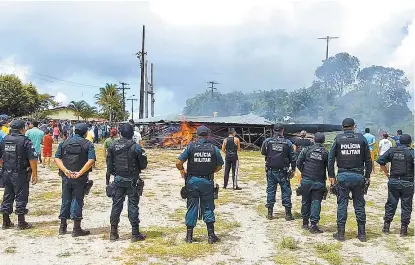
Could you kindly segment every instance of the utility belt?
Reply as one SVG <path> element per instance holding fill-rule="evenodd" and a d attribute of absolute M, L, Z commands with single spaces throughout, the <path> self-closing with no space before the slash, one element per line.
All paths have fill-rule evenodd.
<path fill-rule="evenodd" d="M 143 196 L 144 182 L 141 178 L 135 178 L 127 177 L 129 178 L 126 178 L 131 180 L 131 187 L 137 191 L 138 196 Z M 114 197 L 116 192 L 116 186 L 114 182 L 111 182 L 110 184 L 106 186 L 106 193 L 108 197 Z M 125 178 L 125 177 L 120 176 L 120 177 Z"/>
<path fill-rule="evenodd" d="M 402 180 L 410 182 L 414 182 L 414 177 L 408 176 L 401 176 L 391 175 L 390 177 L 391 179 L 395 179 Z"/>
<path fill-rule="evenodd" d="M 191 177 L 202 178 L 210 181 L 213 180 L 213 174 L 209 174 L 211 175 L 201 176 L 193 176 Z"/>
<path fill-rule="evenodd" d="M 270 171 L 281 172 L 287 172 L 289 171 L 289 167 L 279 168 L 272 168 L 267 166 L 266 169 L 266 171 Z"/>
<path fill-rule="evenodd" d="M 353 168 L 348 169 L 344 168 L 338 168 L 338 173 L 354 173 L 362 175 L 364 175 L 364 171 L 363 169 Z"/>

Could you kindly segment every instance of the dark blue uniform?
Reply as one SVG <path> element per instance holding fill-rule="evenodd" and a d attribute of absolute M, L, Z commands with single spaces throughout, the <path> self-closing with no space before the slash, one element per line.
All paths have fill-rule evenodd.
<path fill-rule="evenodd" d="M 390 176 L 388 182 L 388 198 L 385 207 L 385 211 L 384 222 L 388 225 L 387 229 L 389 233 L 389 226 L 393 219 L 399 200 L 401 200 L 401 223 L 402 227 L 407 228 L 410 222 L 412 209 L 414 190 L 414 150 L 404 143 L 398 147 L 391 148 L 378 158 L 377 162 L 384 167 L 387 163 L 391 163 Z"/>
<path fill-rule="evenodd" d="M 3 162 L 3 172 L 4 190 L 3 201 L 0 208 L 0 212 L 6 215 L 10 215 L 13 211 L 13 204 L 15 200 L 16 202 L 15 214 L 20 215 L 24 215 L 28 213 L 28 209 L 26 207 L 28 202 L 29 190 L 29 185 L 31 174 L 29 160 L 37 160 L 38 155 L 36 152 L 32 143 L 27 137 L 22 134 L 12 131 L 10 135 L 5 136 L 3 140 L 0 144 L 0 157 Z"/>
<path fill-rule="evenodd" d="M 125 198 L 128 195 L 128 216 L 132 229 L 133 237 L 139 235 L 139 203 L 140 195 L 138 190 L 141 180 L 139 175 L 141 171 L 147 167 L 147 159 L 146 154 L 139 144 L 135 143 L 132 139 L 121 138 L 121 139 L 113 143 L 108 150 L 107 161 L 107 168 L 110 174 L 115 176 L 113 184 L 115 187 L 115 195 L 112 197 L 113 201 L 110 219 L 110 222 L 116 236 L 112 240 L 118 239 L 118 231 L 114 231 L 118 228 L 118 224 L 120 220 L 120 215 L 122 211 Z"/>
<path fill-rule="evenodd" d="M 302 205 L 301 212 L 303 220 L 303 225 L 308 225 L 308 220 L 310 219 L 312 225 L 316 225 L 320 221 L 321 203 L 325 189 L 325 185 L 328 162 L 328 153 L 323 144 L 317 143 L 314 145 L 305 149 L 298 155 L 297 166 L 302 174 L 301 185 Z"/>
<path fill-rule="evenodd" d="M 289 210 L 289 215 L 291 215 L 291 210 L 292 206 L 291 199 L 292 192 L 290 184 L 290 180 L 288 174 L 289 167 L 291 166 L 292 173 L 296 170 L 295 154 L 293 149 L 293 145 L 291 141 L 281 136 L 276 136 L 278 137 L 267 138 L 263 143 L 261 150 L 261 154 L 265 156 L 266 164 L 267 188 L 267 199 L 266 208 L 268 208 L 272 216 L 272 210 L 276 201 L 276 195 L 277 185 L 279 184 L 281 188 L 282 204 L 286 209 L 287 214 Z"/>
<path fill-rule="evenodd" d="M 338 172 L 337 177 L 337 202 L 338 206 L 337 215 L 337 225 L 339 230 L 343 233 L 347 218 L 347 210 L 349 199 L 349 193 L 352 193 L 353 202 L 356 218 L 359 228 L 360 234 L 365 236 L 365 225 L 366 221 L 364 193 L 365 185 L 365 178 L 369 179 L 372 171 L 372 162 L 367 141 L 362 134 L 354 132 L 350 130 L 347 130 L 342 134 L 337 135 L 329 153 L 328 168 L 328 174 L 331 179 L 335 177 L 334 164 L 337 161 Z"/>
<path fill-rule="evenodd" d="M 200 206 L 203 213 L 203 219 L 206 224 L 215 222 L 214 208 L 215 210 L 214 201 L 214 186 L 213 179 L 214 168 L 217 166 L 222 166 L 224 162 L 219 149 L 214 146 L 214 154 L 212 154 L 212 160 L 208 163 L 212 165 L 213 170 L 209 170 L 200 174 L 193 174 L 192 170 L 189 166 L 189 161 L 188 164 L 188 175 L 186 183 L 186 188 L 188 196 L 187 203 L 187 211 L 185 220 L 186 226 L 192 228 L 196 226 L 199 206 L 199 199 L 201 204 Z M 184 162 L 189 160 L 195 155 L 195 151 L 191 149 L 196 145 L 191 142 L 177 159 Z M 205 144 L 210 143 L 205 139 L 199 139 L 197 143 L 200 144 Z M 203 161 L 206 157 L 202 157 L 198 158 L 194 158 L 198 161 Z M 197 173 L 197 170 L 193 171 Z"/>
<path fill-rule="evenodd" d="M 76 179 L 68 178 L 63 172 L 59 172 L 62 179 L 62 203 L 59 218 L 65 220 L 69 219 L 76 220 L 82 220 L 82 212 L 84 204 L 85 189 L 88 179 L 88 173 Z M 79 171 L 85 164 L 90 159 L 96 160 L 95 150 L 93 144 L 77 134 L 73 134 L 75 135 L 59 145 L 55 155 L 55 158 L 61 159 L 67 168 L 72 171 Z M 68 149 L 73 145 L 72 150 Z"/>

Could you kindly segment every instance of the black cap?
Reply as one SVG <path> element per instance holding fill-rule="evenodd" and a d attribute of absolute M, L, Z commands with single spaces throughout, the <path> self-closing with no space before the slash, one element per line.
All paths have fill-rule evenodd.
<path fill-rule="evenodd" d="M 317 132 L 314 136 L 314 139 L 315 143 L 324 143 L 325 141 L 325 137 L 324 133 Z"/>
<path fill-rule="evenodd" d="M 15 130 L 19 130 L 24 129 L 26 124 L 25 123 L 23 120 L 14 120 L 10 125 L 11 129 Z"/>
<path fill-rule="evenodd" d="M 88 131 L 88 125 L 85 123 L 77 123 L 77 125 L 76 123 L 74 127 L 75 129 L 75 134 L 82 136 Z"/>
<path fill-rule="evenodd" d="M 412 139 L 410 135 L 406 134 L 404 134 L 399 137 L 400 139 L 400 143 L 402 144 L 406 144 L 408 145 L 412 143 Z"/>
<path fill-rule="evenodd" d="M 347 118 L 343 120 L 342 125 L 344 127 L 350 127 L 355 125 L 355 121 L 351 118 Z"/>
<path fill-rule="evenodd" d="M 130 123 L 124 123 L 120 125 L 119 129 L 121 136 L 125 138 L 130 139 L 134 136 L 134 130 Z"/>
<path fill-rule="evenodd" d="M 205 126 L 200 126 L 197 128 L 197 132 L 196 132 L 198 136 L 208 136 L 210 132 L 209 128 L 208 128 Z"/>
<path fill-rule="evenodd" d="M 274 125 L 273 130 L 276 131 L 280 131 L 284 129 L 283 125 L 279 123 L 278 123 Z"/>
<path fill-rule="evenodd" d="M 236 132 L 235 128 L 230 128 L 229 131 L 231 133 L 235 133 Z"/>

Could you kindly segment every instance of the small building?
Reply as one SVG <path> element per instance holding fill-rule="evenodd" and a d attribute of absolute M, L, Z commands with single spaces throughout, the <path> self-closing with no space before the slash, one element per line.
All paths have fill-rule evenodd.
<path fill-rule="evenodd" d="M 47 117 L 52 120 L 63 120 L 78 121 L 78 120 L 82 121 L 83 119 L 80 117 L 76 116 L 75 112 L 71 109 L 67 107 L 58 107 L 56 108 L 50 109 L 48 114 Z M 96 118 L 89 118 L 88 121 L 98 120 Z"/>

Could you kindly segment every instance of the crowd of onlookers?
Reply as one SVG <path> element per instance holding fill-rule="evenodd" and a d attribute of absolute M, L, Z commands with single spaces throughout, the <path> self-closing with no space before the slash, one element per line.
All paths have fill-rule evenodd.
<path fill-rule="evenodd" d="M 38 155 L 39 159 L 43 166 L 48 165 L 49 167 L 52 155 L 53 144 L 58 144 L 60 140 L 61 142 L 74 135 L 74 127 L 79 121 L 57 120 L 44 120 L 40 121 L 30 120 L 26 120 L 26 130 L 25 135 L 31 140 Z M 106 122 L 96 122 L 92 121 L 87 123 L 89 127 L 86 139 L 94 143 L 104 142 L 104 149 L 107 149 L 111 143 L 118 139 L 118 135 L 117 124 Z M 12 120 L 0 120 L 0 143 L 4 136 L 10 133 L 9 125 Z M 129 122 L 135 129 L 134 136 L 134 140 L 138 143 L 142 140 L 141 136 L 140 129 L 134 125 L 134 123 L 131 119 Z"/>

